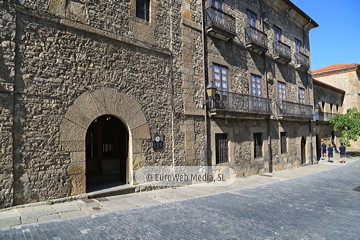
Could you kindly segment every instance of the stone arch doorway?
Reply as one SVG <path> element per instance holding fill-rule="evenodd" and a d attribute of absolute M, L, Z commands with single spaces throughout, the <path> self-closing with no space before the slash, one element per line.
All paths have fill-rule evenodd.
<path fill-rule="evenodd" d="M 306 163 L 306 137 L 303 136 L 301 139 L 301 165 Z"/>
<path fill-rule="evenodd" d="M 143 143 L 151 141 L 149 124 L 147 122 L 146 117 L 139 102 L 131 95 L 112 88 L 105 88 L 90 92 L 85 92 L 75 99 L 72 105 L 67 110 L 65 115 L 60 124 L 60 138 L 61 150 L 69 153 L 70 161 L 68 165 L 67 174 L 70 177 L 71 195 L 86 194 L 86 135 L 89 127 L 94 120 L 103 115 L 109 115 L 118 118 L 126 127 L 128 134 L 128 153 L 126 169 L 126 184 L 136 184 L 133 179 L 134 171 L 142 167 L 145 163 L 145 158 L 143 148 Z"/>
<path fill-rule="evenodd" d="M 110 115 L 102 115 L 94 120 L 89 127 L 86 134 L 86 192 L 90 192 L 106 188 L 117 186 L 126 183 L 126 175 L 128 151 L 128 141 L 129 139 L 128 132 L 125 125 L 117 117 Z"/>

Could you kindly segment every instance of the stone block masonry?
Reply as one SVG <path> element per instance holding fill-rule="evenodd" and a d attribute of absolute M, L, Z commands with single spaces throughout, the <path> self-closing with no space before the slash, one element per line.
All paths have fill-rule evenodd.
<path fill-rule="evenodd" d="M 168 17 L 167 6 L 161 3 L 157 4 L 156 19 L 150 24 L 137 20 L 132 23 L 133 13 L 128 13 L 129 2 L 125 2 L 115 7 L 113 1 L 104 1 L 98 5 L 91 1 L 86 3 L 74 1 L 50 1 L 48 13 L 39 1 L 27 1 L 20 5 L 2 1 L 0 28 L 2 36 L 0 44 L 0 157 L 1 174 L 0 179 L 0 207 L 3 207 L 86 193 L 86 173 L 85 134 L 90 123 L 99 116 L 107 114 L 114 115 L 123 121 L 129 129 L 131 146 L 128 157 L 127 183 L 132 183 L 132 170 L 141 167 L 146 162 L 156 165 L 169 165 L 172 161 L 172 148 L 181 149 L 183 145 L 182 139 L 171 137 L 173 127 L 180 122 L 172 119 L 170 103 L 175 102 L 181 105 L 181 97 L 170 95 L 173 88 L 169 79 L 180 78 L 172 69 L 172 60 L 168 48 L 169 38 L 168 29 L 163 27 L 156 28 L 156 21 L 164 22 Z M 154 133 L 164 134 L 169 140 L 161 151 L 153 151 L 152 146 L 152 137 Z M 126 30 L 131 24 L 134 28 L 131 34 Z M 120 8 L 128 9 L 126 11 L 110 12 Z M 144 40 L 144 33 L 153 36 Z M 110 23 L 107 19 L 118 19 Z M 170 141 L 180 141 L 174 145 Z M 101 9 L 106 9 L 107 16 Z M 178 36 L 174 30 L 173 35 Z"/>

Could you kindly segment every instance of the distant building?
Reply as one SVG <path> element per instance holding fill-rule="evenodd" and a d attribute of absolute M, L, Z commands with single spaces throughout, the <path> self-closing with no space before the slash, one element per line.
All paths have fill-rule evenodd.
<path fill-rule="evenodd" d="M 334 113 L 334 112 L 345 113 L 347 109 L 356 107 L 360 111 L 360 64 L 354 63 L 350 64 L 335 64 L 331 65 L 318 69 L 312 71 L 313 78 L 322 83 L 333 86 L 335 88 L 345 91 L 344 96 L 342 107 L 334 105 L 336 103 L 332 102 L 333 106 L 328 103 L 327 105 L 325 101 L 325 112 L 329 112 Z M 352 146 L 347 150 L 354 151 L 360 151 L 360 141 L 350 143 Z M 316 103 L 318 103 L 321 109 L 321 99 L 317 99 L 320 101 Z M 336 92 L 340 92 L 337 89 Z M 338 107 L 340 109 L 335 109 Z"/>
<path fill-rule="evenodd" d="M 345 97 L 345 91 L 334 87 L 314 79 L 313 81 L 314 89 L 314 104 L 315 112 L 316 134 L 316 151 L 318 160 L 321 156 L 321 142 L 324 141 L 328 144 L 332 144 L 338 148 L 340 145 L 339 138 L 340 134 L 339 131 L 334 131 L 333 127 L 330 123 L 331 118 L 338 114 L 342 114 L 344 95 Z"/>

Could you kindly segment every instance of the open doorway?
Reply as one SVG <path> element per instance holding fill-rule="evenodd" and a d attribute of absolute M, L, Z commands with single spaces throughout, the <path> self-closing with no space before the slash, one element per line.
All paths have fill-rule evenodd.
<path fill-rule="evenodd" d="M 121 185 L 126 183 L 126 174 L 127 164 L 129 135 L 125 125 L 116 117 L 109 115 L 104 115 L 95 119 L 90 125 L 87 131 L 86 138 L 86 192 L 91 192 Z"/>
<path fill-rule="evenodd" d="M 306 163 L 306 138 L 303 136 L 301 139 L 301 165 Z"/>
<path fill-rule="evenodd" d="M 318 134 L 316 134 L 316 153 L 318 162 L 320 160 L 322 156 L 321 151 L 321 141 Z"/>

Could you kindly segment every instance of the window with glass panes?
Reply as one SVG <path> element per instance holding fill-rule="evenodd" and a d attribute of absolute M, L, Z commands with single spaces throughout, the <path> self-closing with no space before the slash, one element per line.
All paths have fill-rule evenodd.
<path fill-rule="evenodd" d="M 263 96 L 261 94 L 261 78 L 260 76 L 251 74 L 251 90 L 252 96 L 256 96 L 259 97 Z"/>
<path fill-rule="evenodd" d="M 274 46 L 276 50 L 279 50 L 280 46 L 281 47 L 279 43 L 277 43 L 281 41 L 282 31 L 281 29 L 275 26 L 274 27 Z"/>
<path fill-rule="evenodd" d="M 295 38 L 295 47 L 296 51 L 295 55 L 296 63 L 301 63 L 299 62 L 300 60 L 300 55 L 299 57 L 301 50 L 302 45 L 301 41 Z"/>
<path fill-rule="evenodd" d="M 224 0 L 211 0 L 211 5 L 216 8 L 220 10 L 224 10 Z"/>
<path fill-rule="evenodd" d="M 257 26 L 257 15 L 254 13 L 248 10 L 247 9 L 248 25 L 253 27 L 256 28 Z"/>
<path fill-rule="evenodd" d="M 278 89 L 279 101 L 285 101 L 286 99 L 286 84 L 282 82 L 278 82 Z"/>
<path fill-rule="evenodd" d="M 150 4 L 150 0 L 136 0 L 136 17 L 143 19 L 147 21 L 149 21 L 149 14 Z"/>
<path fill-rule="evenodd" d="M 299 103 L 304 104 L 305 104 L 305 89 L 301 88 L 299 88 Z"/>
<path fill-rule="evenodd" d="M 211 5 L 217 9 L 217 10 L 211 9 L 211 15 L 212 21 L 213 21 L 219 24 L 224 24 L 224 12 L 223 14 L 224 8 L 224 0 L 211 0 Z"/>
<path fill-rule="evenodd" d="M 228 86 L 227 79 L 228 69 L 227 67 L 215 64 L 214 63 L 213 70 L 213 75 L 214 83 L 218 90 L 222 91 L 217 93 L 222 97 L 222 101 L 226 101 L 226 93 L 228 90 Z"/>
<path fill-rule="evenodd" d="M 275 26 L 274 27 L 274 41 L 281 41 L 282 34 L 282 30 L 279 28 Z"/>
<path fill-rule="evenodd" d="M 278 82 L 278 89 L 279 103 L 280 109 L 285 110 L 285 104 L 283 104 L 283 101 L 287 100 L 286 99 L 286 84 L 281 82 Z"/>
<path fill-rule="evenodd" d="M 301 52 L 301 48 L 302 44 L 301 41 L 295 38 L 295 41 L 296 53 Z"/>
<path fill-rule="evenodd" d="M 261 107 L 261 99 L 256 97 L 260 97 L 262 96 L 261 87 L 261 77 L 257 75 L 251 74 L 251 95 L 253 96 L 252 101 L 252 106 L 255 107 Z"/>

